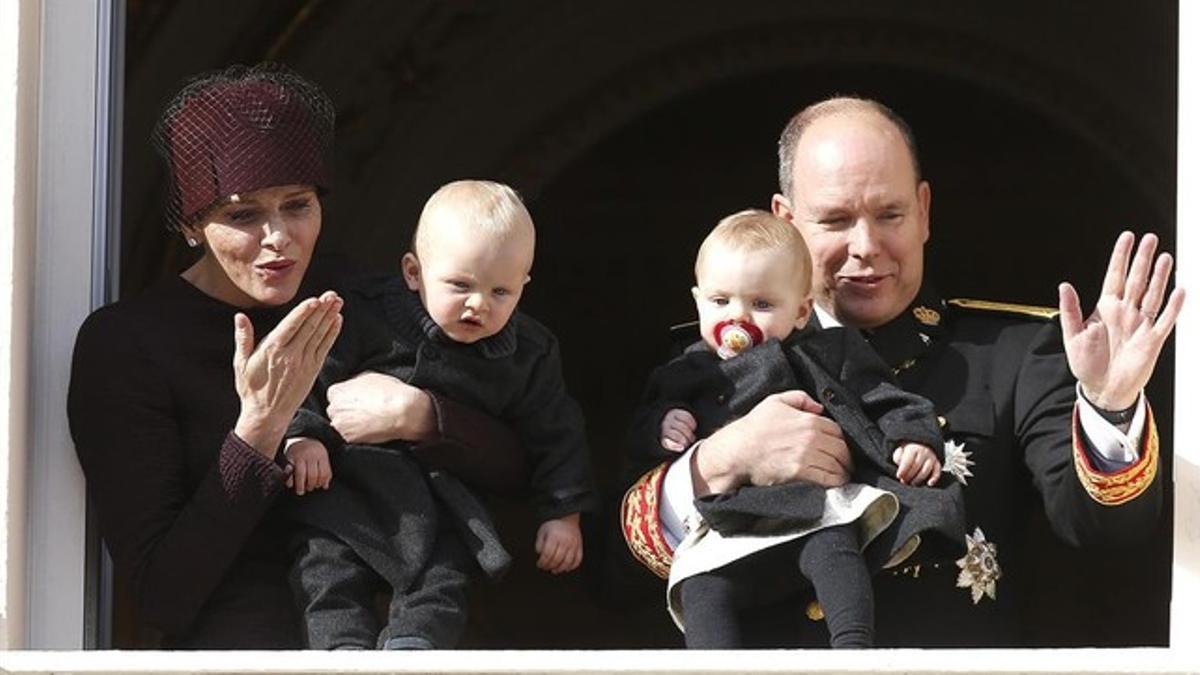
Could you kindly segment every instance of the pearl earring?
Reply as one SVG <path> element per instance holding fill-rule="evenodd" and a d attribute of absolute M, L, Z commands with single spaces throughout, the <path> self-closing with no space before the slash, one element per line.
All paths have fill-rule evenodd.
<path fill-rule="evenodd" d="M 187 243 L 190 248 L 194 248 L 198 246 L 199 242 L 193 237 L 187 237 L 186 240 Z"/>

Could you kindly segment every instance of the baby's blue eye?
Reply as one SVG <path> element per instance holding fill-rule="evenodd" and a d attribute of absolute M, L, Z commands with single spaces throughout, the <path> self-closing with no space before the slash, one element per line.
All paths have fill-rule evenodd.
<path fill-rule="evenodd" d="M 711 302 L 715 305 L 721 307 L 728 305 L 728 299 L 723 297 L 716 297 L 711 299 Z"/>
<path fill-rule="evenodd" d="M 769 310 L 774 306 L 769 301 L 763 300 L 755 300 L 753 304 L 755 310 Z"/>
<path fill-rule="evenodd" d="M 497 288 L 493 290 L 494 294 L 498 296 L 507 296 L 509 293 L 508 289 L 502 288 Z"/>

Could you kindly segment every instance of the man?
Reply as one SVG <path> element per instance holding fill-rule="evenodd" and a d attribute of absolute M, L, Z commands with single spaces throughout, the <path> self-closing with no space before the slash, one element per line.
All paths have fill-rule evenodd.
<path fill-rule="evenodd" d="M 911 132 L 899 116 L 875 101 L 838 97 L 808 107 L 791 120 L 780 139 L 780 193 L 773 197 L 771 210 L 803 231 L 814 257 L 814 292 L 821 324 L 857 326 L 896 373 L 901 385 L 930 399 L 944 422 L 946 472 L 964 486 L 969 536 L 962 558 L 943 560 L 916 557 L 876 577 L 877 644 L 881 646 L 1001 646 L 1017 644 L 1017 583 L 1004 577 L 1004 563 L 1014 554 L 1035 487 L 1057 536 L 1074 545 L 1129 539 L 1152 529 L 1162 502 L 1157 431 L 1142 392 L 1184 301 L 1179 289 L 1163 304 L 1172 258 L 1164 253 L 1154 261 L 1157 238 L 1147 234 L 1130 262 L 1135 237 L 1125 232 L 1116 242 L 1095 312 L 1084 319 L 1076 292 L 1068 283 L 1060 286 L 1059 324 L 1026 307 L 943 300 L 923 276 L 923 247 L 929 237 L 930 184 L 922 180 Z M 691 498 L 739 487 L 802 480 L 832 487 L 847 482 L 851 468 L 840 428 L 820 415 L 821 403 L 798 391 L 773 396 L 667 465 L 651 468 L 628 490 L 622 508 L 622 524 L 633 555 L 661 576 L 669 569 L 671 551 L 695 517 Z M 819 607 L 808 604 L 809 621 L 799 622 L 802 644 L 822 644 Z M 794 633 L 796 623 L 785 622 L 781 634 Z"/>

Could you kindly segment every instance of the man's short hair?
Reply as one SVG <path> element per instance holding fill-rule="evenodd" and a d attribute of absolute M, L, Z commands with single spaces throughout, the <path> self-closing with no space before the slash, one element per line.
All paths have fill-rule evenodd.
<path fill-rule="evenodd" d="M 812 264 L 811 255 L 803 237 L 795 226 L 767 211 L 756 209 L 747 209 L 723 218 L 703 241 L 697 254 L 694 270 L 698 280 L 700 271 L 709 252 L 714 246 L 721 245 L 737 251 L 753 252 L 765 250 L 789 250 L 793 255 L 796 275 L 800 278 L 801 289 L 806 296 L 811 289 Z"/>
<path fill-rule="evenodd" d="M 908 123 L 889 107 L 875 100 L 852 96 L 836 96 L 807 106 L 790 119 L 780 137 L 778 147 L 780 193 L 791 199 L 791 188 L 796 147 L 801 137 L 810 125 L 819 120 L 834 115 L 850 113 L 874 113 L 892 124 L 901 135 L 908 149 L 912 161 L 915 179 L 919 182 L 921 178 L 918 149 L 915 137 Z"/>
<path fill-rule="evenodd" d="M 483 180 L 460 180 L 443 185 L 427 201 L 421 213 L 413 239 L 413 250 L 419 253 L 424 234 L 435 220 L 450 219 L 477 229 L 482 234 L 504 237 L 521 232 L 527 232 L 532 239 L 534 235 L 533 220 L 518 193 L 509 186 L 498 182 Z"/>

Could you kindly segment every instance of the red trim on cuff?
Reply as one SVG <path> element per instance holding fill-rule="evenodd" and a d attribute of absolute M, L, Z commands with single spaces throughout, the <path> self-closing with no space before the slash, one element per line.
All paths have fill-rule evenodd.
<path fill-rule="evenodd" d="M 1158 468 L 1159 446 L 1158 434 L 1151 407 L 1146 401 L 1146 423 L 1138 460 L 1129 466 L 1114 472 L 1104 472 L 1094 466 L 1088 453 L 1079 418 L 1079 404 L 1077 401 L 1072 416 L 1074 466 L 1080 482 L 1094 501 L 1107 506 L 1118 506 L 1139 497 L 1155 480 Z"/>
<path fill-rule="evenodd" d="M 659 501 L 663 484 L 670 462 L 665 462 L 644 474 L 626 492 L 621 504 L 621 525 L 625 540 L 630 551 L 637 560 L 660 578 L 668 578 L 673 555 L 673 551 L 665 539 L 659 515 Z"/>

